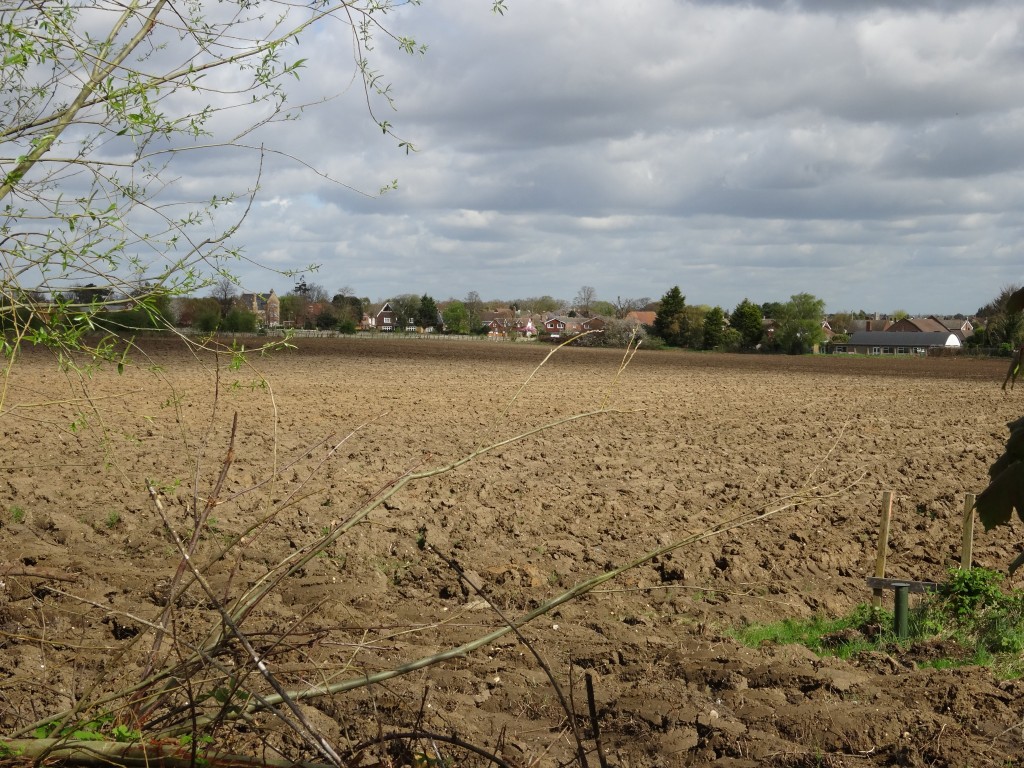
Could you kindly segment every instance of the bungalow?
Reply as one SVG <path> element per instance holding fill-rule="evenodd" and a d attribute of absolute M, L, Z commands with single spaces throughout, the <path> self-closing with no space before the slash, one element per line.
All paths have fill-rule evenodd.
<path fill-rule="evenodd" d="M 962 344 L 956 334 L 949 331 L 928 332 L 914 331 L 888 331 L 862 331 L 851 334 L 847 343 L 833 345 L 832 352 L 839 354 L 897 355 L 917 355 L 934 354 L 943 350 L 958 349 Z"/>

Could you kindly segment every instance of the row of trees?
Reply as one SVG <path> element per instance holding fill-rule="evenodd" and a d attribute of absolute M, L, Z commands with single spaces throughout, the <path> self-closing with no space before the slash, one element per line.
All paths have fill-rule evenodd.
<path fill-rule="evenodd" d="M 658 304 L 645 297 L 636 299 L 617 297 L 614 302 L 597 300 L 594 287 L 583 286 L 572 303 L 547 295 L 486 302 L 473 290 L 463 300 L 448 299 L 440 310 L 438 302 L 427 294 L 400 294 L 387 299 L 402 323 L 422 328 L 438 327 L 441 323 L 450 333 L 467 334 L 483 331 L 484 313 L 505 309 L 516 316 L 560 314 L 586 317 L 599 316 L 623 319 L 633 310 L 655 309 Z M 332 297 L 324 285 L 307 281 L 303 276 L 292 290 L 280 297 L 280 318 L 284 325 L 306 328 L 353 330 L 373 304 L 368 297 L 357 297 L 349 286 L 341 287 Z M 217 281 L 208 297 L 179 299 L 175 304 L 176 310 L 173 319 L 180 324 L 208 330 L 249 330 L 259 319 L 250 311 L 251 307 L 240 304 L 241 294 L 236 283 L 228 276 Z"/>
<path fill-rule="evenodd" d="M 401 294 L 388 300 L 404 327 L 443 328 L 451 334 L 482 333 L 484 312 L 504 309 L 515 315 L 563 314 L 572 317 L 603 317 L 620 321 L 633 311 L 655 311 L 657 319 L 648 329 L 668 345 L 696 349 L 750 350 L 755 348 L 797 353 L 809 351 L 826 340 L 821 321 L 825 316 L 825 302 L 808 293 L 794 294 L 788 302 L 768 302 L 758 305 L 745 298 L 730 313 L 719 306 L 688 305 L 678 285 L 672 288 L 657 301 L 616 297 L 614 302 L 599 300 L 593 287 L 582 286 L 571 304 L 547 295 L 507 301 L 484 302 L 478 293 L 471 292 L 462 300 L 451 299 L 440 305 L 430 295 Z M 35 303 L 48 303 L 58 311 L 91 306 L 100 308 L 94 320 L 103 328 L 129 330 L 162 327 L 166 323 L 189 326 L 205 331 L 257 331 L 263 320 L 242 301 L 237 285 L 227 276 L 217 282 L 208 298 L 171 298 L 165 295 L 152 298 L 143 306 L 134 304 L 134 293 L 149 293 L 147 286 L 115 296 L 111 289 L 91 285 L 77 286 L 49 297 L 34 296 Z M 280 297 L 280 320 L 287 326 L 354 332 L 371 303 L 368 297 L 357 297 L 349 286 L 339 288 L 332 297 L 323 285 L 300 278 L 292 290 Z M 1024 316 L 1007 310 L 1007 302 L 1019 286 L 1005 286 L 993 300 L 978 310 L 976 332 L 964 342 L 969 346 L 1015 349 L 1024 341 Z M 868 313 L 862 311 L 833 313 L 828 320 L 841 341 Z M 588 343 L 608 343 L 623 334 L 606 331 L 604 339 L 588 339 Z M 896 321 L 908 315 L 899 309 L 888 318 Z M 774 321 L 766 334 L 764 318 Z"/>
<path fill-rule="evenodd" d="M 744 298 L 730 314 L 718 306 L 712 307 L 687 305 L 679 286 L 674 286 L 661 299 L 652 330 L 668 345 L 698 349 L 727 349 L 731 350 L 752 349 L 761 346 L 777 351 L 800 353 L 809 351 L 825 340 L 823 325 L 825 302 L 808 293 L 794 294 L 788 302 L 759 306 Z M 770 332 L 766 334 L 764 324 L 765 308 L 771 309 L 773 324 Z"/>
<path fill-rule="evenodd" d="M 673 287 L 657 301 L 616 297 L 616 302 L 599 301 L 593 287 L 582 286 L 571 304 L 546 295 L 510 301 L 484 302 L 476 291 L 468 293 L 464 300 L 450 299 L 441 306 L 430 295 L 401 294 L 388 300 L 403 326 L 444 329 L 448 333 L 465 334 L 484 332 L 483 313 L 503 308 L 515 315 L 545 315 L 554 313 L 621 320 L 633 311 L 656 311 L 655 323 L 648 329 L 668 345 L 696 349 L 744 350 L 758 348 L 796 353 L 807 352 L 826 340 L 821 321 L 825 316 L 825 302 L 808 293 L 793 294 L 788 302 L 768 302 L 758 305 L 745 298 L 730 313 L 718 306 L 688 305 L 678 285 Z M 100 308 L 94 320 L 107 329 L 157 328 L 166 323 L 189 326 L 205 331 L 256 331 L 262 320 L 242 299 L 236 284 L 227 276 L 217 282 L 208 298 L 175 298 L 160 295 L 143 306 L 134 304 L 134 294 L 150 292 L 147 286 L 115 296 L 111 289 L 89 284 L 32 299 L 38 303 L 48 302 L 57 312 L 91 306 Z M 359 297 L 346 285 L 331 296 L 322 285 L 300 278 L 293 290 L 280 297 L 280 320 L 287 326 L 354 332 L 371 304 L 369 298 Z M 1019 286 L 1005 286 L 993 300 L 979 309 L 976 317 L 983 321 L 965 343 L 971 346 L 1017 348 L 1024 340 L 1024 316 L 1007 310 L 1007 302 Z M 866 311 L 833 313 L 828 320 L 841 341 L 867 315 Z M 588 343 L 608 343 L 616 333 L 606 333 L 606 339 L 590 339 Z M 898 309 L 889 319 L 899 320 L 908 314 Z M 774 321 L 766 334 L 764 318 Z"/>

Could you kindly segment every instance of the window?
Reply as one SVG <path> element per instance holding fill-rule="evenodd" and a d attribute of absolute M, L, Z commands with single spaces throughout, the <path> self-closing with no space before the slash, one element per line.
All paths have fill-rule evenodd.
<path fill-rule="evenodd" d="M 908 349 L 907 347 L 898 347 L 897 350 L 897 354 L 907 354 L 909 350 Z"/>
<path fill-rule="evenodd" d="M 881 348 L 879 347 L 872 347 L 871 350 L 871 354 L 876 355 L 882 354 L 881 353 Z"/>

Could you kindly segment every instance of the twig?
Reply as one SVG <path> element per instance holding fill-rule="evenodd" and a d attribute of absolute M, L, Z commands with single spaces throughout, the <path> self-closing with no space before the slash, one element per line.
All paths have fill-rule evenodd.
<path fill-rule="evenodd" d="M 27 760 L 45 759 L 53 761 L 63 761 L 70 764 L 107 768 L 112 765 L 124 768 L 194 768 L 191 750 L 179 744 L 151 743 L 126 743 L 107 741 L 86 741 L 55 739 L 0 739 L 0 745 L 4 745 L 7 755 Z M 292 768 L 334 768 L 326 764 L 285 760 L 277 760 L 263 756 L 252 757 L 211 751 L 200 751 L 201 764 L 216 768 Z"/>
<path fill-rule="evenodd" d="M 363 750 L 386 741 L 413 739 L 428 739 L 450 744 L 488 759 L 501 768 L 513 768 L 510 764 L 503 760 L 495 753 L 483 749 L 455 736 L 450 736 L 419 730 L 407 732 L 382 734 L 371 740 L 364 741 L 347 751 L 348 755 L 356 755 Z"/>
<path fill-rule="evenodd" d="M 48 569 L 39 568 L 10 563 L 0 564 L 0 577 L 7 576 L 39 578 L 48 580 L 73 582 L 78 580 L 78 575 L 59 572 Z"/>
<path fill-rule="evenodd" d="M 599 722 L 596 706 L 593 681 L 593 675 L 588 669 L 585 673 L 585 679 L 589 713 L 595 745 L 601 768 L 608 768 L 608 765 L 601 742 Z"/>
<path fill-rule="evenodd" d="M 809 494 L 791 494 L 784 503 L 774 509 L 743 513 L 709 528 L 646 553 L 624 565 L 589 579 L 545 602 L 521 617 L 510 620 L 509 624 L 461 645 L 431 656 L 423 657 L 391 669 L 323 686 L 313 686 L 301 691 L 292 691 L 288 694 L 296 701 L 340 693 L 383 682 L 442 662 L 461 657 L 488 645 L 556 608 L 585 594 L 605 583 L 660 556 L 768 518 L 807 501 L 832 498 L 846 491 L 842 490 L 814 496 Z M 245 711 L 253 714 L 261 708 L 251 703 Z M 270 696 L 266 699 L 273 704 L 279 703 L 278 697 Z"/>
<path fill-rule="evenodd" d="M 277 694 L 273 697 L 254 696 L 259 710 L 267 708 L 325 757 L 330 763 L 338 768 L 342 766 L 341 759 L 326 739 L 309 721 L 298 707 L 296 703 L 270 670 L 262 657 L 255 649 L 225 608 L 217 599 L 215 592 L 192 561 L 190 554 L 179 537 L 175 534 L 174 539 L 184 562 L 220 615 L 222 620 L 253 662 L 257 670 Z M 281 703 L 285 704 L 295 717 L 301 728 L 290 721 L 275 707 Z M 203 719 L 198 721 L 204 725 L 210 721 Z M 169 522 L 164 518 L 165 526 L 170 527 Z"/>
<path fill-rule="evenodd" d="M 582 736 L 579 731 L 574 710 L 565 696 L 559 683 L 546 661 L 536 648 L 508 618 L 483 590 L 481 586 L 469 579 L 457 561 L 445 555 L 432 545 L 428 545 L 430 550 L 456 572 L 460 580 L 470 587 L 477 595 L 487 602 L 490 607 L 499 617 L 515 634 L 519 641 L 525 645 L 534 657 L 551 684 L 562 708 L 565 713 L 577 747 L 577 757 L 581 768 L 589 768 Z"/>

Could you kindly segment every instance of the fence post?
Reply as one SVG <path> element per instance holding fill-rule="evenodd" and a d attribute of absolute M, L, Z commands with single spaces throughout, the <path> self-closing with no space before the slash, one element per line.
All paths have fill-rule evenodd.
<path fill-rule="evenodd" d="M 875 577 L 884 579 L 885 573 L 885 566 L 888 542 L 893 495 L 891 491 L 884 491 L 882 499 L 881 520 L 875 568 Z M 880 608 L 882 603 L 883 590 L 876 588 L 873 592 L 872 604 L 874 608 Z"/>

